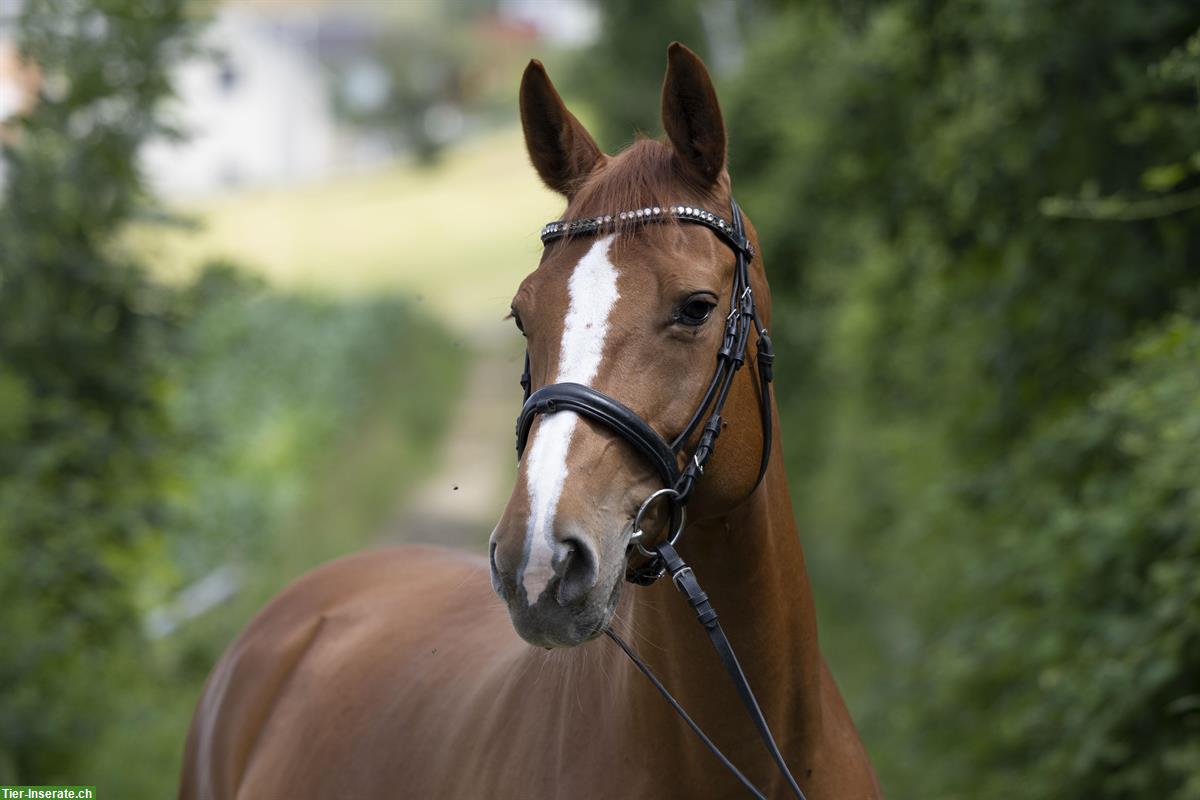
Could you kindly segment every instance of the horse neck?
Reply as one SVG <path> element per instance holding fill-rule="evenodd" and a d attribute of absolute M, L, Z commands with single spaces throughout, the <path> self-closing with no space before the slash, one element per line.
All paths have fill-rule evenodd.
<path fill-rule="evenodd" d="M 774 460 L 761 485 L 745 503 L 723 516 L 690 524 L 678 548 L 708 594 L 782 750 L 797 767 L 819 742 L 821 729 L 821 662 L 811 591 L 793 518 L 790 497 L 777 435 Z M 771 773 L 770 760 L 694 612 L 667 578 L 647 590 L 634 590 L 623 615 L 631 642 L 688 711 L 725 752 L 749 774 L 765 780 Z M 625 706 L 636 741 L 655 743 L 656 760 L 665 757 L 661 746 L 678 748 L 673 757 L 711 760 L 670 708 L 638 674 L 626 688 L 633 702 Z"/>

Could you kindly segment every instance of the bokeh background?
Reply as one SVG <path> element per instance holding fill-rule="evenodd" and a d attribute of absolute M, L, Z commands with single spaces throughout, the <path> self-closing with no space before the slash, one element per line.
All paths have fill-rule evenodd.
<path fill-rule="evenodd" d="M 516 284 L 538 261 L 537 228 L 562 208 L 528 168 L 515 117 L 516 85 L 527 58 L 540 57 L 604 148 L 619 149 L 637 130 L 658 135 L 658 94 L 669 41 L 685 41 L 713 67 L 728 122 L 734 187 L 760 232 L 773 291 L 785 449 L 821 617 L 823 645 L 891 798 L 1200 798 L 1200 7 L 1192 0 L 806 0 L 571 0 L 330 0 L 0 0 L 0 783 L 95 783 L 107 799 L 172 797 L 185 729 L 206 671 L 253 611 L 297 573 L 341 553 L 389 541 L 441 541 L 477 549 L 485 542 L 513 475 L 510 422 L 519 402 L 520 338 L 503 317 Z"/>

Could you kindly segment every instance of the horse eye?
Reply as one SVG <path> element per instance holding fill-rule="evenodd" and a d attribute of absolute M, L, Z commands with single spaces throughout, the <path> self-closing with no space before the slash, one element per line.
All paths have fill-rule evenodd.
<path fill-rule="evenodd" d="M 683 304 L 676 313 L 675 321 L 681 324 L 692 326 L 702 325 L 710 316 L 716 304 L 705 298 L 697 298 L 693 297 Z"/>
<path fill-rule="evenodd" d="M 510 308 L 510 313 L 509 315 L 513 320 L 520 333 L 525 336 L 525 330 L 519 315 L 515 309 L 516 308 Z"/>

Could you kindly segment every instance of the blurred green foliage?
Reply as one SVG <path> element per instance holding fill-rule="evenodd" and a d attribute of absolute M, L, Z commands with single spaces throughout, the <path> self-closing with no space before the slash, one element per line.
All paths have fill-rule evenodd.
<path fill-rule="evenodd" d="M 118 241 L 123 225 L 154 210 L 137 169 L 137 149 L 150 135 L 174 135 L 160 123 L 159 103 L 170 96 L 169 67 L 191 50 L 199 20 L 186 0 L 44 0 L 24 4 L 16 29 L 23 54 L 43 75 L 38 104 L 5 130 L 3 196 L 0 206 L 0 632 L 0 784 L 90 783 L 112 797 L 165 797 L 173 793 L 186 726 L 204 676 L 243 621 L 285 581 L 318 562 L 373 541 L 403 487 L 419 473 L 441 431 L 457 372 L 454 343 L 401 299 L 335 300 L 274 292 L 216 264 L 188 288 L 158 286 Z M 240 592 L 224 612 L 193 620 L 176 613 L 174 634 L 155 639 L 145 621 L 174 602 L 180 588 L 224 565 L 240 567 Z"/>
<path fill-rule="evenodd" d="M 888 792 L 893 797 L 1200 798 L 1200 204 L 1200 9 L 1190 0 L 1119 3 L 881 0 L 868 3 L 783 3 L 759 7 L 746 42 L 746 66 L 721 85 L 735 190 L 760 232 L 774 296 L 774 321 L 789 466 L 818 599 L 823 641 Z M 654 46 L 654 65 L 610 59 L 601 86 L 661 80 L 664 48 L 682 29 L 625 13 L 606 15 L 609 37 L 616 25 Z M 600 88 L 588 96 L 609 116 Z"/>
<path fill-rule="evenodd" d="M 181 53 L 189 23 L 180 0 L 148 0 L 137 14 L 105 13 L 108 3 L 26 2 L 18 25 L 22 52 L 44 74 L 43 99 L 12 131 L 13 144 L 5 147 L 6 173 L 0 229 L 0 554 L 0 625 L 6 644 L 0 658 L 0 784 L 56 777 L 112 709 L 113 693 L 91 680 L 109 647 L 123 647 L 138 628 L 137 589 L 168 517 L 166 473 L 175 452 L 163 404 L 168 390 L 164 368 L 170 335 L 169 300 L 125 254 L 109 250 L 110 235 L 130 218 L 141 196 L 133 158 L 147 135 L 162 132 L 153 110 L 169 91 L 164 72 Z"/>
<path fill-rule="evenodd" d="M 1186 705 L 1200 693 L 1200 610 L 1193 598 L 1200 571 L 1197 495 L 1200 398 L 1195 392 L 1195 324 L 1184 309 L 1187 290 L 1198 285 L 1199 214 L 1191 209 L 1120 223 L 1046 215 L 1046 198 L 1109 197 L 1128 206 L 1196 187 L 1194 171 L 1174 186 L 1146 187 L 1148 171 L 1191 158 L 1200 139 L 1195 87 L 1165 76 L 1160 68 L 1200 25 L 1190 3 L 1107 7 L 1040 3 L 935 4 L 891 2 L 858 21 L 820 10 L 785 12 L 754 53 L 728 104 L 738 188 L 763 232 L 793 384 L 789 451 L 823 602 L 830 653 L 845 679 L 886 785 L 896 796 L 1195 797 L 1200 717 Z M 1127 451 L 1124 431 L 1140 429 L 1144 450 Z M 1168 332 L 1193 344 L 1154 348 Z"/>
<path fill-rule="evenodd" d="M 635 131 L 654 135 L 660 130 L 660 101 L 665 48 L 671 39 L 664 39 L 664 34 L 689 43 L 703 56 L 706 49 L 701 37 L 702 25 L 696 0 L 662 0 L 650 3 L 639 0 L 610 0 L 604 4 L 598 41 L 575 61 L 564 82 L 565 89 L 579 96 L 592 106 L 596 114 L 586 114 L 590 131 L 602 149 L 612 153 L 631 142 Z"/>
<path fill-rule="evenodd" d="M 170 371 L 178 390 L 168 406 L 189 454 L 178 475 L 186 491 L 175 504 L 189 533 L 172 542 L 174 560 L 193 578 L 227 560 L 278 559 L 277 543 L 270 538 L 306 500 L 314 475 L 327 462 L 336 440 L 374 422 L 372 414 L 384 414 L 394 430 L 383 431 L 418 453 L 428 453 L 441 436 L 446 409 L 428 401 L 425 388 L 439 395 L 453 386 L 458 374 L 453 343 L 415 311 L 411 302 L 388 296 L 336 302 L 313 296 L 280 293 L 242 276 L 231 265 L 213 264 L 178 299 L 184 320 L 179 358 Z M 372 521 L 390 510 L 403 484 L 399 475 L 386 475 L 384 505 L 372 504 Z M 305 549 L 302 563 L 291 562 L 285 579 L 322 560 Z M 333 531 L 326 556 L 345 551 L 342 532 Z"/>

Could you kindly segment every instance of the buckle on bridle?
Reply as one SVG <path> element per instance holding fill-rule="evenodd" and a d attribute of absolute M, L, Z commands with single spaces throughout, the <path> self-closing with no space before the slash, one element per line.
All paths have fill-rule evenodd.
<path fill-rule="evenodd" d="M 677 590 L 682 592 L 686 590 L 680 584 L 681 578 L 686 574 L 694 574 L 690 566 L 685 565 L 677 571 L 671 574 L 671 578 Z"/>
<path fill-rule="evenodd" d="M 751 315 L 754 306 L 751 286 L 747 285 L 739 300 L 741 313 L 744 315 Z"/>

